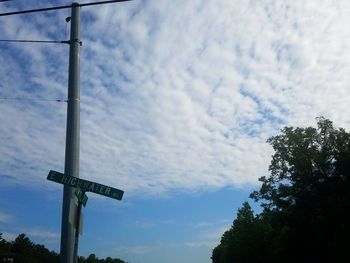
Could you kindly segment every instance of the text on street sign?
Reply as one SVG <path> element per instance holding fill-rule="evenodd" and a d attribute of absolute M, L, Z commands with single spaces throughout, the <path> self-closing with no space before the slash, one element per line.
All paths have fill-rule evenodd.
<path fill-rule="evenodd" d="M 83 192 L 79 186 L 77 188 L 76 186 L 75 193 L 76 197 L 77 197 L 79 202 L 83 204 L 85 208 L 88 198 L 84 191 Z"/>
<path fill-rule="evenodd" d="M 51 170 L 48 175 L 47 178 L 48 180 L 73 187 L 78 187 L 84 192 L 92 192 L 112 198 L 119 200 L 121 200 L 123 196 L 124 192 L 124 191 L 108 186 L 86 180 L 71 176 Z"/>

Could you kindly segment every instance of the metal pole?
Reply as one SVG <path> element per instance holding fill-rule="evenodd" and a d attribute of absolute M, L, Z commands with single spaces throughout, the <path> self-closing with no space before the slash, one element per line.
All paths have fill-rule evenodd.
<path fill-rule="evenodd" d="M 72 176 L 79 177 L 79 152 L 80 130 L 80 63 L 79 59 L 80 53 L 80 9 L 79 4 L 73 2 L 71 12 L 71 23 L 69 61 L 68 92 L 67 120 L 66 133 L 66 142 L 65 165 L 64 174 Z M 60 260 L 61 263 L 73 263 L 74 254 L 75 232 L 79 230 L 76 227 L 77 201 L 73 192 L 73 188 L 65 185 L 63 192 L 62 218 L 61 231 L 61 237 Z"/>
<path fill-rule="evenodd" d="M 78 263 L 78 251 L 79 235 L 80 223 L 82 204 L 83 203 L 79 202 L 77 210 L 76 221 L 76 229 L 75 238 L 73 262 L 76 263 Z"/>

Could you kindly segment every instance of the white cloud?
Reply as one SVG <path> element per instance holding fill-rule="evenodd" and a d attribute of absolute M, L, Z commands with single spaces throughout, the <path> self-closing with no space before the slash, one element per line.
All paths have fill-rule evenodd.
<path fill-rule="evenodd" d="M 199 222 L 193 226 L 194 230 L 197 232 L 194 236 L 193 240 L 185 242 L 185 246 L 192 247 L 204 247 L 213 248 L 220 243 L 220 240 L 224 232 L 228 230 L 230 227 L 232 223 L 228 220 L 216 220 L 211 222 L 207 221 Z"/>
<path fill-rule="evenodd" d="M 151 246 L 136 245 L 134 246 L 121 246 L 114 249 L 115 252 L 118 253 L 136 254 L 144 254 L 149 252 L 155 249 L 155 247 Z M 156 247 L 158 247 L 157 245 Z"/>
<path fill-rule="evenodd" d="M 14 218 L 10 215 L 6 213 L 0 212 L 0 223 L 6 223 L 4 224 L 11 222 L 13 219 Z"/>
<path fill-rule="evenodd" d="M 2 236 L 5 240 L 10 241 L 14 241 L 18 235 L 19 234 L 17 234 L 10 232 L 2 232 Z"/>
<path fill-rule="evenodd" d="M 4 239 L 13 241 L 17 238 L 19 234 L 23 233 L 27 236 L 32 240 L 33 240 L 37 243 L 39 239 L 39 243 L 54 243 L 58 242 L 60 238 L 60 234 L 56 232 L 51 231 L 40 228 L 20 228 L 16 227 L 10 231 L 0 231 L 3 235 Z"/>
<path fill-rule="evenodd" d="M 174 224 L 174 221 L 172 220 L 139 220 L 133 223 L 136 227 L 144 229 L 148 229 L 158 227 L 162 225 L 169 225 Z"/>
<path fill-rule="evenodd" d="M 274 1 L 196 1 L 145 1 L 137 1 L 110 6 L 82 9 L 81 89 L 81 176 L 123 189 L 129 194 L 151 194 L 164 193 L 172 189 L 201 190 L 231 186 L 241 187 L 257 183 L 257 178 L 266 174 L 272 150 L 264 141 L 285 125 L 313 125 L 315 117 L 323 115 L 332 119 L 338 125 L 350 129 L 350 120 L 347 111 L 350 94 L 348 90 L 350 62 L 350 33 L 348 29 L 350 5 L 347 1 Z M 11 182 L 22 184 L 48 185 L 45 178 L 50 169 L 63 170 L 66 104 L 43 101 L 20 101 L 0 100 L 0 107 L 0 157 L 0 176 L 11 176 Z M 66 96 L 67 46 L 46 47 L 1 44 L 0 62 L 8 66 L 0 68 L 1 86 L 0 97 L 34 97 L 60 99 Z M 33 19 L 17 17 L 1 20 L 0 27 L 5 37 L 40 38 L 51 39 L 55 36 L 61 36 L 65 24 L 62 12 L 54 17 L 41 16 Z M 48 29 L 43 24 L 51 25 Z"/>
<path fill-rule="evenodd" d="M 60 238 L 60 234 L 56 232 L 46 230 L 42 229 L 38 229 L 37 228 L 33 229 L 28 229 L 24 232 L 29 236 L 30 236 L 38 238 L 52 239 L 57 240 Z"/>
<path fill-rule="evenodd" d="M 212 248 L 216 246 L 214 245 L 218 245 L 214 242 L 206 241 L 200 241 L 196 242 L 186 242 L 185 245 L 189 247 L 196 248 L 201 247 Z"/>

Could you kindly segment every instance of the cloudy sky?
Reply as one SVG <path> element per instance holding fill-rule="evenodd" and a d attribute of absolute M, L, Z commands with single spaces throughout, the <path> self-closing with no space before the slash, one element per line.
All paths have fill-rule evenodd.
<path fill-rule="evenodd" d="M 84 217 L 84 233 L 81 237 L 80 254 L 87 255 L 93 252 L 100 257 L 119 257 L 132 263 L 169 262 L 210 262 L 211 251 L 219 241 L 223 231 L 229 227 L 239 206 L 259 184 L 258 178 L 267 174 L 272 150 L 265 140 L 285 126 L 314 126 L 316 116 L 329 117 L 337 127 L 350 128 L 349 102 L 350 64 L 350 2 L 346 0 L 258 0 L 176 0 L 135 0 L 130 2 L 82 8 L 81 13 L 81 122 L 80 177 L 116 187 L 125 191 L 124 199 L 120 202 L 90 194 Z M 49 170 L 64 171 L 68 56 L 69 46 L 65 44 L 36 44 L 0 42 L 0 231 L 10 239 L 23 232 L 52 249 L 59 250 L 62 186 L 46 180 Z M 64 19 L 71 14 L 69 9 L 50 12 L 0 17 L 0 39 L 68 40 L 69 24 Z M 32 0 L 13 0 L 0 3 L 0 13 L 72 3 L 68 1 Z"/>

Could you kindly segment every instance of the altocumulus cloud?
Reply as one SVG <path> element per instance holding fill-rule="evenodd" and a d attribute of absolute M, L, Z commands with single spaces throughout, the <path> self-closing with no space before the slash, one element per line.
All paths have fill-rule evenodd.
<path fill-rule="evenodd" d="M 12 216 L 6 213 L 4 213 L 0 211 L 0 224 L 4 224 L 8 223 L 12 220 Z"/>
<path fill-rule="evenodd" d="M 337 125 L 349 128 L 349 117 L 346 113 L 350 96 L 348 90 L 350 62 L 349 16 L 350 2 L 341 0 L 336 2 L 322 1 L 231 1 L 227 0 L 209 1 L 136 1 L 115 5 L 82 9 L 81 92 L 81 176 L 117 186 L 133 194 L 148 193 L 153 194 L 166 192 L 174 189 L 195 190 L 215 189 L 226 186 L 241 187 L 257 183 L 257 178 L 266 174 L 272 150 L 264 141 L 285 125 L 311 125 L 317 116 L 323 115 L 332 119 Z M 63 170 L 65 105 L 40 101 L 5 101 L 0 102 L 1 174 L 9 177 L 8 182 L 43 185 L 48 169 Z M 67 47 L 12 46 L 1 44 L 0 62 L 4 65 L 0 70 L 2 97 L 14 96 L 21 97 L 59 98 L 66 97 Z M 54 17 L 48 16 L 1 18 L 0 29 L 8 39 L 16 36 L 52 39 L 63 32 L 65 12 L 58 12 Z"/>

